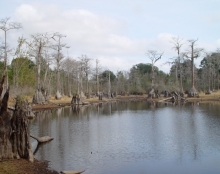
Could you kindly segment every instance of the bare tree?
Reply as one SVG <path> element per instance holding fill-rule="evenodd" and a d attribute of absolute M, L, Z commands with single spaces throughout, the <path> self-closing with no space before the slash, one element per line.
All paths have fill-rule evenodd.
<path fill-rule="evenodd" d="M 96 59 L 96 66 L 95 70 L 96 76 L 96 95 L 100 94 L 99 93 L 99 80 L 100 66 L 99 61 L 100 60 Z"/>
<path fill-rule="evenodd" d="M 46 95 L 45 97 L 42 93 L 41 87 L 41 70 L 42 58 L 43 50 L 47 47 L 49 46 L 49 41 L 51 38 L 51 36 L 47 33 L 43 33 L 45 34 L 40 34 L 32 35 L 32 42 L 29 43 L 30 51 L 31 56 L 34 56 L 36 60 L 37 68 L 37 82 L 35 94 L 33 98 L 33 103 L 38 104 L 42 104 L 46 103 Z"/>
<path fill-rule="evenodd" d="M 2 19 L 0 22 L 0 28 L 4 33 L 4 67 L 5 67 L 4 71 L 5 71 L 7 76 L 6 77 L 6 81 L 5 85 L 7 90 L 8 86 L 8 82 L 7 67 L 8 57 L 7 53 L 9 52 L 9 47 L 7 41 L 7 35 L 10 30 L 18 29 L 22 28 L 22 25 L 20 23 L 14 22 L 10 22 L 10 18 L 4 18 L 6 19 Z"/>
<path fill-rule="evenodd" d="M 76 103 L 81 104 L 82 104 L 84 96 L 83 89 L 83 80 L 82 82 L 83 76 L 83 70 L 84 68 L 83 63 L 81 60 L 78 65 L 79 65 L 78 72 L 79 70 L 79 76 L 78 81 L 79 79 L 78 84 L 78 102 Z"/>
<path fill-rule="evenodd" d="M 152 73 L 151 82 L 151 86 L 153 89 L 155 84 L 154 83 L 155 77 L 155 73 L 154 75 L 155 71 L 155 64 L 160 58 L 161 60 L 161 58 L 163 54 L 164 53 L 160 53 L 154 50 L 148 50 L 146 54 L 151 61 Z"/>
<path fill-rule="evenodd" d="M 186 51 L 186 54 L 185 52 L 184 56 L 191 61 L 191 88 L 188 94 L 189 97 L 194 97 L 198 96 L 198 93 L 195 87 L 195 80 L 194 65 L 194 59 L 198 58 L 203 50 L 202 48 L 195 48 L 196 46 L 196 42 L 199 40 L 197 39 L 195 40 L 188 40 L 190 49 Z"/>
<path fill-rule="evenodd" d="M 56 89 L 56 93 L 55 97 L 57 100 L 61 99 L 62 96 L 60 92 L 61 89 L 60 84 L 60 69 L 61 61 L 64 57 L 62 53 L 61 52 L 62 48 L 66 46 L 66 44 L 61 44 L 61 38 L 66 37 L 66 36 L 59 33 L 55 33 L 53 37 L 52 38 L 58 43 L 52 47 L 54 48 L 52 49 L 55 49 L 57 53 L 55 55 L 57 70 L 56 68 L 57 72 L 57 78 Z"/>
<path fill-rule="evenodd" d="M 80 80 L 81 66 L 81 62 L 80 61 L 76 61 L 76 68 L 77 66 L 76 70 L 75 75 L 77 83 L 77 87 L 76 94 L 80 94 Z"/>
<path fill-rule="evenodd" d="M 110 77 L 111 73 L 110 75 L 110 71 L 109 69 L 108 80 L 108 98 L 111 98 L 111 84 Z"/>
<path fill-rule="evenodd" d="M 179 81 L 181 94 L 182 93 L 184 92 L 183 89 L 182 76 L 182 72 L 181 57 L 182 57 L 181 54 L 180 50 L 183 45 L 183 39 L 179 37 L 174 37 L 171 42 L 174 46 L 173 48 L 177 53 L 177 58 L 175 62 L 176 64 L 176 82 L 178 78 L 178 74 L 180 79 Z M 178 71 L 179 69 L 179 73 Z"/>
<path fill-rule="evenodd" d="M 15 54 L 16 58 L 27 58 L 28 56 L 28 52 L 27 48 L 26 39 L 22 38 L 24 37 L 19 37 L 18 40 L 18 44 Z M 20 71 L 22 67 L 26 62 L 29 59 L 25 59 L 27 60 L 22 62 L 16 61 L 11 61 L 13 62 L 12 66 L 13 70 L 13 84 L 17 89 L 18 85 L 18 76 Z"/>
<path fill-rule="evenodd" d="M 217 49 L 216 51 L 217 55 L 216 53 L 216 59 L 218 67 L 220 67 L 220 49 Z M 219 83 L 220 79 L 219 81 L 219 75 L 220 71 L 219 73 L 219 68 L 216 68 L 217 80 L 217 88 L 219 91 L 219 85 L 220 87 Z"/>
<path fill-rule="evenodd" d="M 63 61 L 62 66 L 66 73 L 67 77 L 67 84 L 68 96 L 71 97 L 72 97 L 72 84 L 71 82 L 73 77 L 73 73 L 77 72 L 76 71 L 76 64 L 77 64 L 75 60 L 71 59 L 70 58 L 69 56 L 68 58 L 67 58 Z"/>
<path fill-rule="evenodd" d="M 43 54 L 42 65 L 42 71 L 44 75 L 43 76 L 42 88 L 44 90 L 42 91 L 44 95 L 44 96 L 48 97 L 46 98 L 48 101 L 50 94 L 51 88 L 50 84 L 52 76 L 52 71 L 51 73 L 50 67 L 53 61 L 53 59 L 52 55 L 50 51 L 50 45 L 49 47 L 45 47 L 45 49 L 43 51 L 42 56 Z"/>
<path fill-rule="evenodd" d="M 88 79 L 91 72 L 91 61 L 92 59 L 87 57 L 87 55 L 83 55 L 79 58 L 82 63 L 84 74 L 85 72 L 86 82 L 86 97 L 89 98 L 90 98 L 89 85 L 89 79 Z"/>

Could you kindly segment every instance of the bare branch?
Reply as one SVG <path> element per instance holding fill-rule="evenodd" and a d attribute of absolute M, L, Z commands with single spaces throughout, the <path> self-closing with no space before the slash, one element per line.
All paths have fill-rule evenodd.
<path fill-rule="evenodd" d="M 21 23 L 13 22 L 8 21 L 11 19 L 9 18 L 4 18 L 6 19 L 2 19 L 0 22 L 0 29 L 6 32 L 12 29 L 18 29 L 22 28 L 22 27 Z"/>
<path fill-rule="evenodd" d="M 146 54 L 151 61 L 152 71 L 151 85 L 153 88 L 154 84 L 154 75 L 155 67 L 154 66 L 156 62 L 160 59 L 161 59 L 161 58 L 164 53 L 165 52 L 159 53 L 155 50 L 148 50 Z"/>

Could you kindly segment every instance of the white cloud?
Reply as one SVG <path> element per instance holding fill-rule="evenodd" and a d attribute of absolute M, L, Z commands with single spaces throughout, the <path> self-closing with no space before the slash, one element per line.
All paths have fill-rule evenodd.
<path fill-rule="evenodd" d="M 22 5 L 16 9 L 15 15 L 18 17 L 19 21 L 26 22 L 33 22 L 42 21 L 43 17 L 43 15 L 38 12 L 40 11 L 38 11 L 33 7 L 32 6 L 27 4 L 24 4 Z"/>

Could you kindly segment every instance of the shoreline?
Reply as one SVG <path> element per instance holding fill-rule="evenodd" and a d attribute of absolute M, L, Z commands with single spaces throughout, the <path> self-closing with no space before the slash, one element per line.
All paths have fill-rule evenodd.
<path fill-rule="evenodd" d="M 148 96 L 149 95 L 138 95 L 122 96 L 118 95 L 113 99 L 103 98 L 103 100 L 98 100 L 98 97 L 94 98 L 86 99 L 84 99 L 85 105 L 95 104 L 112 102 L 121 101 L 141 101 L 158 102 L 161 100 L 166 99 L 163 97 L 161 97 L 153 99 L 149 99 Z M 51 97 L 48 104 L 37 105 L 33 105 L 32 108 L 35 111 L 40 110 L 53 109 L 68 106 L 73 106 L 71 103 L 71 97 L 63 96 L 62 99 L 56 101 L 54 97 Z M 191 98 L 185 97 L 187 103 L 188 102 L 206 103 L 219 104 L 220 104 L 220 92 L 216 93 L 213 93 L 209 95 L 205 95 L 204 93 L 200 94 L 200 97 L 198 98 Z"/>

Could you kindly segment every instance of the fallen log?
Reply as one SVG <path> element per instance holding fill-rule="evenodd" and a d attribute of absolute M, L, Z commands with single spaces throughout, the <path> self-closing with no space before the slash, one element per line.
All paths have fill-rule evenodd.
<path fill-rule="evenodd" d="M 53 140 L 54 138 L 47 136 L 42 137 L 38 137 L 31 135 L 29 136 L 31 137 L 38 141 L 38 143 L 43 143 Z"/>
<path fill-rule="evenodd" d="M 157 101 L 160 102 L 164 102 L 168 100 L 170 100 L 174 97 L 170 97 Z"/>
<path fill-rule="evenodd" d="M 91 103 L 87 102 L 82 102 L 82 105 L 89 105 Z"/>
<path fill-rule="evenodd" d="M 82 170 L 80 171 L 62 171 L 59 173 L 64 174 L 80 174 L 84 172 L 86 170 Z"/>
<path fill-rule="evenodd" d="M 174 92 L 174 93 L 178 98 L 180 100 L 185 100 L 183 101 L 187 100 L 185 98 L 180 96 L 178 93 Z"/>

